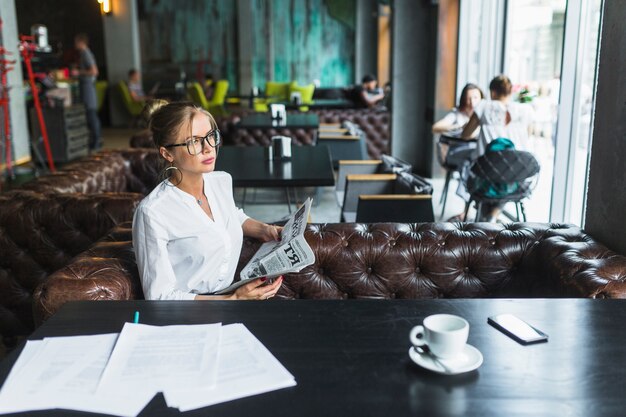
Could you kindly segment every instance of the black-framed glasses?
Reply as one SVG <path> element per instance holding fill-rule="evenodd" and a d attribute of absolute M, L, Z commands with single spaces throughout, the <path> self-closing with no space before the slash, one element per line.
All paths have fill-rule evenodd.
<path fill-rule="evenodd" d="M 207 133 L 204 137 L 200 137 L 194 136 L 188 139 L 183 143 L 166 145 L 163 147 L 168 148 L 182 146 L 186 146 L 188 151 L 190 155 L 194 156 L 200 154 L 204 150 L 204 142 L 211 147 L 214 148 L 218 147 L 221 143 L 222 140 L 220 132 L 217 128 Z"/>

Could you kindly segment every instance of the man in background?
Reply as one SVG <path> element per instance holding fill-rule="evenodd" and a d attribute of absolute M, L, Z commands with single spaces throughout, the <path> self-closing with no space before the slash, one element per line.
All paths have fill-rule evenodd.
<path fill-rule="evenodd" d="M 95 58 L 88 46 L 89 39 L 86 34 L 82 33 L 75 36 L 75 47 L 80 53 L 77 76 L 78 74 L 80 92 L 83 103 L 85 107 L 87 122 L 90 133 L 90 141 L 89 146 L 91 151 L 97 151 L 102 147 L 101 138 L 101 128 L 100 121 L 97 114 L 97 102 L 95 85 L 95 81 L 98 75 L 98 69 Z"/>
<path fill-rule="evenodd" d="M 361 85 L 357 86 L 354 91 L 354 97 L 357 104 L 361 107 L 373 108 L 384 99 L 384 93 L 382 89 L 378 87 L 376 78 L 373 75 L 369 74 L 363 77 Z"/>

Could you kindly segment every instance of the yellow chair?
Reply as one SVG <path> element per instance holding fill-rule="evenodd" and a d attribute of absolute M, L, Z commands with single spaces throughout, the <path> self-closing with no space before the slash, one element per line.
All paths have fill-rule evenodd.
<path fill-rule="evenodd" d="M 266 83 L 265 94 L 268 103 L 274 102 L 289 101 L 289 95 L 290 83 L 284 82 L 280 82 L 268 81 Z"/>
<path fill-rule="evenodd" d="M 315 88 L 315 84 L 311 84 L 300 86 L 295 82 L 289 85 L 289 95 L 291 98 L 291 93 L 296 92 L 300 93 L 301 100 L 301 104 L 313 104 L 313 96 Z M 308 106 L 300 106 L 299 109 L 301 111 L 307 111 L 309 110 Z"/>
<path fill-rule="evenodd" d="M 132 117 L 131 126 L 135 126 L 142 111 L 145 103 L 142 101 L 137 101 L 133 100 L 127 85 L 125 81 L 120 81 L 118 84 L 118 88 L 120 92 L 123 102 L 127 110 Z"/>
<path fill-rule="evenodd" d="M 229 83 L 227 80 L 221 79 L 216 82 L 212 99 L 208 102 L 208 110 L 211 114 L 216 115 L 226 115 L 225 103 L 227 94 L 228 93 Z"/>
<path fill-rule="evenodd" d="M 187 91 L 190 98 L 194 103 L 208 111 L 214 115 L 224 115 L 227 113 L 224 106 L 229 84 L 227 80 L 220 80 L 216 83 L 212 101 L 207 100 L 200 83 L 194 82 L 188 85 Z"/>
<path fill-rule="evenodd" d="M 199 82 L 193 82 L 188 85 L 187 90 L 188 95 L 192 102 L 197 105 L 207 110 L 209 106 L 209 103 Z"/>
<path fill-rule="evenodd" d="M 103 80 L 100 80 L 95 82 L 96 93 L 97 103 L 97 111 L 99 112 L 101 109 L 103 105 L 106 94 L 106 93 L 108 86 L 108 82 Z"/>

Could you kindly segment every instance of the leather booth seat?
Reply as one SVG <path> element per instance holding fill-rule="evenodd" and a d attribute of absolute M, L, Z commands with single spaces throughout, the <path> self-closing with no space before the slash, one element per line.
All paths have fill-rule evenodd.
<path fill-rule="evenodd" d="M 16 336 L 27 335 L 33 330 L 32 295 L 36 287 L 45 281 L 50 274 L 66 265 L 75 256 L 83 252 L 95 242 L 108 234 L 115 225 L 131 220 L 136 206 L 143 196 L 135 193 L 124 193 L 93 195 L 67 194 L 50 193 L 44 194 L 27 191 L 12 191 L 0 195 L 0 331 L 6 345 L 12 345 Z"/>
<path fill-rule="evenodd" d="M 321 123 L 340 123 L 347 121 L 354 123 L 364 132 L 366 139 L 367 151 L 370 158 L 379 160 L 382 154 L 389 154 L 390 148 L 390 112 L 365 109 L 323 109 L 321 110 L 310 110 L 310 113 L 316 113 L 319 117 Z M 313 145 L 316 140 L 316 129 L 298 129 L 294 130 L 283 128 L 266 130 L 256 129 L 238 129 L 230 125 L 230 130 L 224 143 L 239 146 L 269 146 L 272 136 L 277 135 L 290 136 L 295 145 Z"/>
<path fill-rule="evenodd" d="M 130 192 L 146 195 L 159 183 L 159 176 L 163 167 L 162 159 L 156 149 L 145 149 L 131 149 L 109 150 L 99 152 L 66 165 L 55 173 L 40 177 L 23 185 L 20 189 L 45 193 L 75 193 L 90 194 L 110 192 L 116 193 L 123 192 Z"/>
<path fill-rule="evenodd" d="M 390 146 L 391 138 L 390 131 L 391 115 L 388 111 L 384 111 L 373 109 L 324 109 L 320 110 L 311 110 L 319 115 L 320 123 L 340 123 L 347 121 L 354 123 L 365 133 L 368 153 L 371 159 L 380 159 L 383 154 L 390 154 Z"/>
<path fill-rule="evenodd" d="M 15 336 L 28 335 L 33 328 L 32 307 L 32 294 L 36 286 L 45 280 L 48 275 L 64 266 L 76 255 L 86 250 L 96 241 L 106 235 L 117 224 L 131 220 L 137 203 L 157 185 L 162 165 L 161 159 L 156 149 L 124 149 L 103 151 L 66 165 L 55 173 L 38 178 L 8 193 L 0 194 L 0 299 L 0 331 L 7 346 Z"/>
<path fill-rule="evenodd" d="M 310 224 L 305 235 L 316 257 L 315 263 L 298 273 L 288 274 L 276 297 L 288 299 L 355 299 L 364 298 L 387 299 L 518 297 L 563 297 L 626 298 L 626 258 L 611 251 L 578 228 L 570 225 L 552 224 L 516 223 L 506 225 L 485 223 L 395 223 L 353 224 Z M 143 298 L 133 251 L 130 224 L 124 224 L 41 283 L 35 292 L 33 309 L 37 323 L 46 320 L 66 302 L 76 300 L 123 300 Z M 260 245 L 258 241 L 245 239 L 236 276 Z"/>

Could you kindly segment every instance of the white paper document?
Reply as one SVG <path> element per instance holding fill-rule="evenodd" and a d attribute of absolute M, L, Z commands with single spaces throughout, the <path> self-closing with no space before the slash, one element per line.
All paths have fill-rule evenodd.
<path fill-rule="evenodd" d="M 217 365 L 220 342 L 221 324 L 158 326 L 152 326 L 141 324 L 126 323 L 121 333 L 101 379 L 98 391 L 103 392 L 120 387 L 134 392 L 147 390 L 153 393 L 169 390 L 184 390 L 199 387 L 212 387 L 215 383 L 217 372 Z"/>
<path fill-rule="evenodd" d="M 297 385 L 295 379 L 259 340 L 242 324 L 233 324 L 222 327 L 222 333 L 217 382 L 214 388 L 206 389 L 197 389 L 174 392 L 165 392 L 164 396 L 169 407 L 179 408 L 183 412 L 220 403 Z"/>
<path fill-rule="evenodd" d="M 0 412 L 4 413 L 51 409 L 69 409 L 122 416 L 134 417 L 146 406 L 154 394 L 136 393 L 114 389 L 106 393 L 96 393 L 97 386 L 117 338 L 118 334 L 105 334 L 103 335 L 47 338 L 42 341 L 28 342 L 25 347 L 0 392 Z"/>
<path fill-rule="evenodd" d="M 258 340 L 241 323 L 222 327 L 220 323 L 197 325 L 154 326 L 126 323 L 120 334 L 46 338 L 41 341 L 28 341 L 0 390 L 0 414 L 50 409 L 68 409 L 126 417 L 136 417 L 158 392 L 162 392 L 169 406 L 185 411 L 235 399 L 295 385 L 295 379 Z"/>

